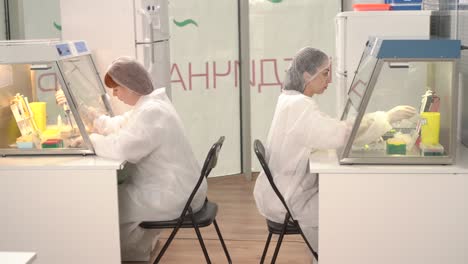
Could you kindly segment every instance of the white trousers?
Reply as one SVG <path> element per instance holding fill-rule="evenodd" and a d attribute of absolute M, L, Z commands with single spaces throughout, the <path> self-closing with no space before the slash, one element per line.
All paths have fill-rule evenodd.
<path fill-rule="evenodd" d="M 314 251 L 318 253 L 318 227 L 315 227 L 300 225 L 303 232 L 309 243 L 314 250 Z"/>
<path fill-rule="evenodd" d="M 134 221 L 137 219 L 154 219 L 153 214 L 148 208 L 144 208 L 135 203 L 131 198 L 127 190 L 128 185 L 122 183 L 119 187 L 119 207 L 120 235 L 121 255 L 122 261 L 150 261 L 151 253 L 159 238 L 160 230 L 152 229 L 144 229 L 138 226 L 141 221 Z"/>
<path fill-rule="evenodd" d="M 138 226 L 140 223 L 129 223 L 120 225 L 120 237 L 121 253 L 122 261 L 150 261 L 151 253 L 156 244 L 160 234 L 160 230 L 150 229 L 144 229 Z"/>

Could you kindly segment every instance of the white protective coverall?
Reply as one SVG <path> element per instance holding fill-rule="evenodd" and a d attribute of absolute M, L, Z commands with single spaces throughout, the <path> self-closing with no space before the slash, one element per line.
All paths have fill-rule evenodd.
<path fill-rule="evenodd" d="M 315 99 L 293 90 L 284 90 L 279 97 L 266 144 L 266 160 L 272 173 L 275 183 L 290 209 L 294 219 L 298 220 L 302 230 L 314 250 L 318 251 L 318 206 L 319 202 L 318 191 L 319 187 L 317 174 L 311 173 L 308 166 L 308 159 L 312 150 L 327 149 L 333 149 L 342 146 L 352 128 L 352 123 L 332 118 L 320 111 Z M 284 207 L 273 190 L 263 170 L 257 178 L 254 190 L 254 195 L 257 207 L 261 214 L 270 220 L 279 223 L 283 223 L 286 212 Z M 376 139 L 392 128 L 387 120 L 386 113 L 378 111 L 364 116 L 361 126 L 358 136 L 363 141 Z"/>
<path fill-rule="evenodd" d="M 144 237 L 144 231 L 137 225 L 143 220 L 171 220 L 179 217 L 200 175 L 200 167 L 194 155 L 184 130 L 183 124 L 166 94 L 164 89 L 156 89 L 152 93 L 142 96 L 131 111 L 117 117 L 102 116 L 95 120 L 94 125 L 99 134 L 91 134 L 90 138 L 98 156 L 127 161 L 135 165 L 130 167 L 129 176 L 125 182 L 119 186 L 119 210 L 121 230 L 121 240 L 123 260 L 125 260 L 125 250 L 142 252 L 146 256 L 131 256 L 132 260 L 148 260 L 153 240 L 141 241 Z M 207 188 L 205 180 L 193 200 L 192 205 L 194 212 L 200 210 L 205 200 Z"/>

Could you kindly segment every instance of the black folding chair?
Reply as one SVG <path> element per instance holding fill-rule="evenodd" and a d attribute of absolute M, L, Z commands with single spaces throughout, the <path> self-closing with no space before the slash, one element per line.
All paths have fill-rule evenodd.
<path fill-rule="evenodd" d="M 216 166 L 218 155 L 224 140 L 224 136 L 222 136 L 210 149 L 204 163 L 199 179 L 188 200 L 179 218 L 167 221 L 145 221 L 140 223 L 139 226 L 145 229 L 159 229 L 174 228 L 172 232 L 157 257 L 154 263 L 159 263 L 162 257 L 180 228 L 194 228 L 205 257 L 207 263 L 211 263 L 209 256 L 202 237 L 199 228 L 208 226 L 213 223 L 226 256 L 228 263 L 232 263 L 230 256 L 215 218 L 216 218 L 218 207 L 216 203 L 211 202 L 206 199 L 202 209 L 197 212 L 193 213 L 191 206 L 191 203 L 200 186 L 205 178 L 207 178 L 212 169 Z"/>
<path fill-rule="evenodd" d="M 313 249 L 304 235 L 299 225 L 298 221 L 293 219 L 291 212 L 286 203 L 283 197 L 276 186 L 273 179 L 272 174 L 269 168 L 265 158 L 265 148 L 259 139 L 254 141 L 254 150 L 256 155 L 271 186 L 285 208 L 287 212 L 285 215 L 284 222 L 282 223 L 277 223 L 270 220 L 266 218 L 269 233 L 260 263 L 264 263 L 264 262 L 268 249 L 271 239 L 273 233 L 279 235 L 279 236 L 273 257 L 271 263 L 275 263 L 284 235 L 291 235 L 300 234 L 309 248 L 312 253 L 318 262 L 318 255 Z"/>

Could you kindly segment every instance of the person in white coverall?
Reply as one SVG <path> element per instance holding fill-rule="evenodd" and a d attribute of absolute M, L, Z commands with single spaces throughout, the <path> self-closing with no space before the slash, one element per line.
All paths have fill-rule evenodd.
<path fill-rule="evenodd" d="M 344 144 L 352 128 L 352 122 L 342 121 L 332 118 L 321 112 L 317 104 L 315 96 L 323 93 L 330 82 L 330 70 L 331 61 L 325 53 L 317 49 L 307 47 L 302 49 L 295 55 L 287 72 L 282 93 L 279 97 L 266 143 L 266 160 L 271 171 L 275 183 L 291 211 L 293 218 L 297 220 L 306 237 L 314 250 L 318 253 L 318 218 L 319 190 L 317 174 L 311 173 L 308 166 L 309 153 L 314 150 L 338 148 Z M 376 112 L 365 115 L 358 134 L 357 142 L 369 142 L 377 139 L 393 127 L 389 123 L 412 117 L 417 111 L 409 106 L 398 106 L 387 112 Z M 257 179 L 254 190 L 254 195 L 257 207 L 260 213 L 268 219 L 278 223 L 283 223 L 286 210 L 274 192 L 262 170 Z"/>
<path fill-rule="evenodd" d="M 120 116 L 111 117 L 103 115 L 96 118 L 93 123 L 96 133 L 90 135 L 90 139 L 98 156 L 130 162 L 129 176 L 125 182 L 119 186 L 119 209 L 121 252 L 123 261 L 148 261 L 155 242 L 155 231 L 144 230 L 138 226 L 141 221 L 150 220 L 171 220 L 179 217 L 200 175 L 201 170 L 186 136 L 182 122 L 167 95 L 164 88 L 154 90 L 149 73 L 145 69 L 139 62 L 125 57 L 121 57 L 112 63 L 105 76 L 105 84 L 113 90 L 113 95 L 134 108 Z M 191 203 L 194 213 L 201 209 L 205 200 L 207 187 L 205 180 Z"/>

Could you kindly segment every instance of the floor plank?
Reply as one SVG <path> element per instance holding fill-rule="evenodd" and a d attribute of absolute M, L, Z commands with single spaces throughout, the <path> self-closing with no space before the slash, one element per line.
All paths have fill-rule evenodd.
<path fill-rule="evenodd" d="M 219 208 L 217 217 L 217 221 L 231 256 L 233 263 L 259 263 L 268 233 L 266 226 L 265 219 L 258 213 L 253 196 L 253 191 L 255 180 L 249 182 L 241 175 L 226 176 L 208 179 L 208 199 L 218 204 Z M 195 233 L 193 229 L 182 229 L 178 233 L 162 259 L 162 263 L 206 263 Z M 307 247 L 300 236 L 294 235 L 285 237 L 276 263 L 312 263 L 312 257 Z M 213 263 L 227 263 L 222 249 L 213 226 L 200 229 L 209 254 Z M 152 254 L 154 259 L 169 235 L 171 230 L 165 230 L 162 235 L 158 246 Z M 266 262 L 271 258 L 276 242 L 276 235 L 272 240 Z M 126 264 L 141 264 L 146 262 L 122 262 Z"/>

